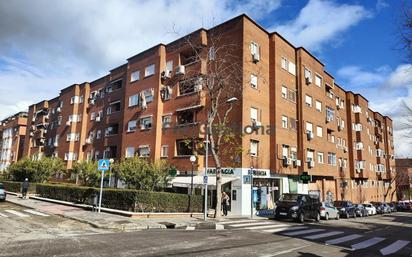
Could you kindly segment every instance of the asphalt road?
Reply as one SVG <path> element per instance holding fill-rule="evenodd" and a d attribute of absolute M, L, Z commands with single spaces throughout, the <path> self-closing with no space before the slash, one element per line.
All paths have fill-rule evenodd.
<path fill-rule="evenodd" d="M 282 256 L 412 256 L 412 213 L 398 213 L 390 215 L 335 221 L 325 221 L 318 223 L 307 223 L 303 225 L 291 222 L 282 222 L 270 220 L 235 220 L 223 222 L 224 230 L 196 230 L 192 231 L 184 230 L 151 230 L 135 232 L 121 232 L 99 231 L 84 225 L 55 216 L 43 216 L 28 212 L 23 208 L 8 204 L 0 203 L 0 213 L 9 217 L 0 217 L 0 256 L 132 256 L 259 256 L 263 257 Z M 30 216 L 28 217 L 13 217 L 13 212 L 6 212 L 10 209 Z"/>

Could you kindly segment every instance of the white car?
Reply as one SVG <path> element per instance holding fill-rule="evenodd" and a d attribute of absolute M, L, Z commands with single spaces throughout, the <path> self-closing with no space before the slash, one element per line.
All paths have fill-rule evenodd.
<path fill-rule="evenodd" d="M 0 183 L 0 201 L 5 201 L 6 199 L 6 192 L 4 187 L 3 184 Z"/>
<path fill-rule="evenodd" d="M 371 204 L 363 204 L 363 205 L 368 212 L 369 215 L 375 215 L 377 214 L 377 210 L 375 206 Z"/>
<path fill-rule="evenodd" d="M 320 208 L 320 215 L 322 219 L 328 220 L 332 218 L 335 219 L 339 220 L 339 212 L 337 208 L 335 207 L 330 203 L 326 202 L 322 202 L 322 206 Z"/>

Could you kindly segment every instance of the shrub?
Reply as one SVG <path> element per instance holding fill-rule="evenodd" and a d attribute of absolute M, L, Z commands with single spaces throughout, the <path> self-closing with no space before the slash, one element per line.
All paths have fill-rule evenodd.
<path fill-rule="evenodd" d="M 18 193 L 21 192 L 22 182 L 3 181 L 2 181 L 0 181 L 0 183 L 2 183 L 7 191 L 14 192 Z M 34 183 L 30 183 L 28 191 L 30 193 L 32 193 L 36 192 L 36 184 Z"/>
<path fill-rule="evenodd" d="M 11 164 L 8 168 L 7 171 L 8 176 L 14 181 L 23 181 L 26 177 L 30 180 L 28 181 L 39 182 L 41 183 L 46 181 L 52 176 L 58 173 L 64 173 L 64 168 L 65 166 L 62 160 L 58 158 L 48 157 L 44 157 L 39 160 L 34 160 L 28 157 Z"/>
<path fill-rule="evenodd" d="M 102 204 L 103 207 L 130 211 L 149 212 L 187 212 L 189 205 L 189 195 L 184 194 L 160 192 L 155 192 L 125 189 L 104 189 L 103 193 Z M 91 197 L 94 194 L 99 195 L 99 188 L 86 187 L 51 184 L 39 184 L 36 188 L 36 192 L 39 196 L 49 198 L 71 202 L 91 204 Z M 192 209 L 195 212 L 201 212 L 203 208 L 203 196 L 197 195 L 193 196 Z"/>

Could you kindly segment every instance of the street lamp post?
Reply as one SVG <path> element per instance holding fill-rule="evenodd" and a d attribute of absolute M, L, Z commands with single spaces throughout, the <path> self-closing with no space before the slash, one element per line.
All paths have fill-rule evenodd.
<path fill-rule="evenodd" d="M 253 197 L 254 196 L 253 191 L 253 166 L 251 166 L 250 175 L 251 191 L 251 209 L 250 218 L 253 219 L 254 200 Z"/>
<path fill-rule="evenodd" d="M 208 123 L 206 123 L 206 138 L 205 145 L 206 143 L 205 156 L 205 175 L 203 176 L 207 177 L 208 175 L 208 156 L 209 142 L 208 137 L 209 139 L 209 132 Z M 204 192 L 204 218 L 205 222 L 207 220 L 208 206 L 208 177 L 206 180 Z"/>
<path fill-rule="evenodd" d="M 194 187 L 193 183 L 194 169 L 194 164 L 196 160 L 196 156 L 191 154 L 190 159 L 192 165 L 191 174 L 191 189 L 190 194 L 189 207 L 189 211 L 192 212 L 192 206 L 193 190 L 193 185 Z"/>

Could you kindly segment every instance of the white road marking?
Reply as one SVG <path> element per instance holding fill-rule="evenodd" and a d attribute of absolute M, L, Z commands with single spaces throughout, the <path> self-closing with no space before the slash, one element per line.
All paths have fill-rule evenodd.
<path fill-rule="evenodd" d="M 233 224 L 228 226 L 233 227 L 249 227 L 259 225 L 265 225 L 272 224 L 276 224 L 276 223 L 268 221 L 266 222 L 256 222 L 245 224 Z"/>
<path fill-rule="evenodd" d="M 314 233 L 323 231 L 326 229 L 308 229 L 310 230 L 297 231 L 286 233 L 285 233 L 282 235 L 291 236 L 300 235 Z"/>
<path fill-rule="evenodd" d="M 0 213 L 0 216 L 3 217 L 9 217 L 7 215 Z"/>
<path fill-rule="evenodd" d="M 273 229 L 263 230 L 263 232 L 268 233 L 273 233 L 285 231 L 290 231 L 302 229 L 306 229 L 308 227 L 304 226 L 297 226 L 295 227 L 286 227 Z"/>
<path fill-rule="evenodd" d="M 410 243 L 410 241 L 402 240 L 397 240 L 397 241 L 384 248 L 383 247 L 380 251 L 382 255 L 387 255 L 395 253 Z"/>
<path fill-rule="evenodd" d="M 259 220 L 237 220 L 233 221 L 234 220 L 230 221 L 218 222 L 218 224 L 222 224 L 222 225 L 226 224 L 230 224 L 243 223 L 253 222 L 257 222 Z"/>
<path fill-rule="evenodd" d="M 25 212 L 40 216 L 47 217 L 50 215 L 43 213 L 33 210 L 29 209 L 23 211 L 25 211 Z"/>
<path fill-rule="evenodd" d="M 305 245 L 298 247 L 289 249 L 287 250 L 282 251 L 272 255 L 267 255 L 261 257 L 271 257 L 285 254 L 301 249 L 309 246 L 311 245 Z"/>
<path fill-rule="evenodd" d="M 350 235 L 334 239 L 326 241 L 325 244 L 328 245 L 338 244 L 349 241 L 362 237 L 361 235 L 357 234 L 353 234 L 351 235 Z"/>
<path fill-rule="evenodd" d="M 266 229 L 280 227 L 288 227 L 292 225 L 284 224 L 276 224 L 274 225 L 259 226 L 249 227 L 244 228 L 247 229 L 252 230 L 259 229 Z"/>
<path fill-rule="evenodd" d="M 29 217 L 29 215 L 24 214 L 14 210 L 4 210 L 7 212 L 15 215 L 19 217 Z"/>
<path fill-rule="evenodd" d="M 352 250 L 355 250 L 364 249 L 368 247 L 372 246 L 386 239 L 386 238 L 379 237 L 376 237 L 369 239 L 353 245 L 351 246 Z"/>
<path fill-rule="evenodd" d="M 317 239 L 333 236 L 344 233 L 345 232 L 339 231 L 331 231 L 333 232 L 328 232 L 315 235 L 307 236 L 303 238 L 311 240 Z"/>
<path fill-rule="evenodd" d="M 225 230 L 224 225 L 216 224 L 215 229 L 218 230 L 224 230 L 224 228 Z"/>
<path fill-rule="evenodd" d="M 185 228 L 187 229 L 185 230 L 195 230 L 195 227 L 189 226 Z"/>

